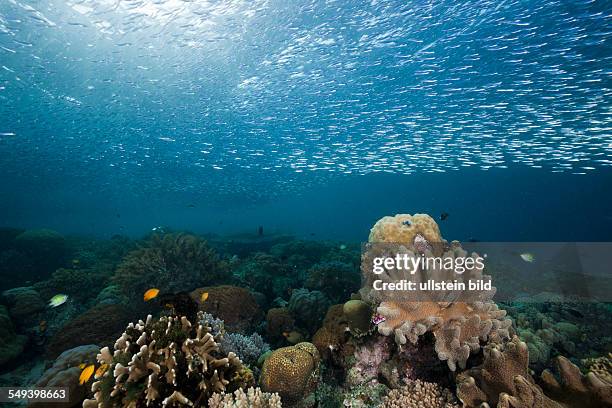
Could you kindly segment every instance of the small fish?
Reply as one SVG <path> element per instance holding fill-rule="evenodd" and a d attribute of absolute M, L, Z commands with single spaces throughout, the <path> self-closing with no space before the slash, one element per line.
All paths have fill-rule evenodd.
<path fill-rule="evenodd" d="M 195 208 L 195 204 L 191 203 L 186 206 L 189 208 Z"/>
<path fill-rule="evenodd" d="M 339 247 L 340 250 L 344 250 L 348 247 L 344 244 L 341 244 Z"/>
<path fill-rule="evenodd" d="M 64 294 L 58 294 L 54 296 L 49 300 L 49 306 L 52 308 L 58 307 L 66 302 L 68 298 L 68 296 Z"/>
<path fill-rule="evenodd" d="M 386 321 L 386 318 L 383 316 L 379 314 L 374 314 L 374 316 L 372 318 L 372 324 L 377 325 Z"/>
<path fill-rule="evenodd" d="M 92 364 L 83 369 L 83 370 L 80 375 L 79 379 L 79 383 L 82 385 L 86 383 L 91 377 L 94 372 L 94 370 L 95 366 Z"/>
<path fill-rule="evenodd" d="M 83 363 L 80 363 L 82 364 L 78 364 L 80 365 L 78 366 L 81 370 L 85 368 L 87 364 Z"/>
<path fill-rule="evenodd" d="M 524 253 L 520 254 L 521 259 L 525 261 L 526 262 L 533 263 L 535 260 L 535 258 L 533 254 L 529 253 Z"/>
<path fill-rule="evenodd" d="M 107 370 L 109 366 L 107 363 L 105 363 L 101 365 L 100 366 L 95 372 L 95 378 L 100 378 Z"/>
<path fill-rule="evenodd" d="M 145 302 L 150 300 L 153 299 L 158 296 L 159 292 L 159 289 L 155 288 L 150 288 L 152 289 L 149 289 L 145 292 L 143 297 Z"/>
<path fill-rule="evenodd" d="M 205 302 L 208 298 L 209 297 L 209 293 L 207 292 L 203 292 L 200 296 L 200 300 L 201 302 Z"/>
<path fill-rule="evenodd" d="M 406 220 L 402 222 L 402 225 L 407 226 L 411 226 L 412 224 L 413 223 L 409 220 Z"/>
<path fill-rule="evenodd" d="M 449 216 L 449 214 L 445 212 L 444 212 L 440 214 L 439 219 L 442 221 L 446 220 Z"/>

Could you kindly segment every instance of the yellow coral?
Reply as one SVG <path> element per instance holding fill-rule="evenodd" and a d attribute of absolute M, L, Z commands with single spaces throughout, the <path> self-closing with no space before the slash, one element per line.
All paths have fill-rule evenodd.
<path fill-rule="evenodd" d="M 407 214 L 398 214 L 394 216 L 386 216 L 380 219 L 372 228 L 370 232 L 369 239 L 369 243 L 391 243 L 412 244 L 417 235 L 422 235 L 429 243 L 437 243 L 442 242 L 442 237 L 438 225 L 432 217 L 426 214 L 417 214 L 413 215 Z"/>
<path fill-rule="evenodd" d="M 299 402 L 307 397 L 315 390 L 318 378 L 318 370 L 320 358 L 317 348 L 311 343 L 303 342 L 293 346 L 281 348 L 274 351 L 266 360 L 263 365 L 260 380 L 262 390 L 266 392 L 278 393 L 281 397 L 284 406 L 296 406 Z"/>

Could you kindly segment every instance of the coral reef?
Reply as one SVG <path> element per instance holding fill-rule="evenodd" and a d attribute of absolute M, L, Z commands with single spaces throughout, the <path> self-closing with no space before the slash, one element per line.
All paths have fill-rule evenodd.
<path fill-rule="evenodd" d="M 316 264 L 308 269 L 305 285 L 308 289 L 321 291 L 330 299 L 335 303 L 341 302 L 349 298 L 352 293 L 359 290 L 361 281 L 358 268 L 351 264 L 337 261 L 331 261 L 329 262 L 323 262 Z"/>
<path fill-rule="evenodd" d="M 291 297 L 289 301 L 288 308 L 292 315 L 296 320 L 298 326 L 307 330 L 311 333 L 314 333 L 320 325 L 324 315 L 331 303 L 329 299 L 320 291 L 310 291 L 307 289 L 297 289 L 292 292 Z"/>
<path fill-rule="evenodd" d="M 608 355 L 595 358 L 585 359 L 581 361 L 587 370 L 595 375 L 601 380 L 609 384 L 612 384 L 612 353 L 608 353 Z"/>
<path fill-rule="evenodd" d="M 127 254 L 119 266 L 113 278 L 114 282 L 119 285 L 124 293 L 131 299 L 140 299 L 145 290 L 152 287 L 160 288 L 165 292 L 172 292 L 189 291 L 204 285 L 217 283 L 224 279 L 229 277 L 227 266 L 208 245 L 205 241 L 192 234 L 155 234 L 147 241 L 146 245 Z"/>
<path fill-rule="evenodd" d="M 372 320 L 373 311 L 369 304 L 360 300 L 354 299 L 346 302 L 343 306 L 343 313 L 345 317 L 352 335 L 359 337 L 359 336 L 363 336 L 369 333 L 373 327 Z"/>
<path fill-rule="evenodd" d="M 249 336 L 247 336 L 237 333 L 226 333 L 222 338 L 220 343 L 221 351 L 227 354 L 231 351 L 240 358 L 242 362 L 250 366 L 252 366 L 256 364 L 260 356 L 270 350 L 269 346 L 258 333 L 254 333 Z"/>
<path fill-rule="evenodd" d="M 271 342 L 277 343 L 283 339 L 283 334 L 292 331 L 295 325 L 295 320 L 291 315 L 288 308 L 272 308 L 268 310 L 266 317 L 266 335 Z"/>
<path fill-rule="evenodd" d="M 302 342 L 293 346 L 285 347 L 273 351 L 263 364 L 260 381 L 263 392 L 279 393 L 284 406 L 289 407 L 298 407 L 312 406 L 314 402 L 314 393 L 318 381 L 320 356 L 314 344 Z"/>
<path fill-rule="evenodd" d="M 37 291 L 32 287 L 17 287 L 3 292 L 1 297 L 4 304 L 7 305 L 10 314 L 13 319 L 22 323 L 24 319 L 35 317 L 40 312 L 45 309 L 46 305 Z"/>
<path fill-rule="evenodd" d="M 263 393 L 259 387 L 255 388 L 251 387 L 246 390 L 246 392 L 241 389 L 237 390 L 232 394 L 215 393 L 208 401 L 209 408 L 281 408 L 282 406 L 280 396 L 276 393 Z"/>
<path fill-rule="evenodd" d="M 295 267 L 270 254 L 258 252 L 244 260 L 239 265 L 234 272 L 244 284 L 256 291 L 265 294 L 267 298 L 272 299 L 287 296 L 288 290 L 292 287 L 300 286 L 299 278 L 296 272 Z M 273 275 L 274 279 L 270 279 Z"/>
<path fill-rule="evenodd" d="M 426 214 L 417 214 L 413 215 L 407 214 L 398 214 L 394 216 L 386 216 L 377 221 L 370 232 L 368 241 L 372 243 L 397 243 L 402 244 L 414 242 L 416 237 L 420 235 L 430 243 L 441 243 L 443 240 L 438 226 L 434 219 Z"/>
<path fill-rule="evenodd" d="M 393 334 L 397 343 L 401 345 L 409 341 L 415 344 L 419 337 L 430 331 L 436 338 L 436 350 L 440 359 L 445 360 L 452 371 L 465 367 L 468 357 L 480 350 L 480 342 L 493 341 L 501 341 L 509 337 L 512 323 L 491 299 L 495 290 L 480 292 L 478 298 L 471 294 L 462 291 L 430 292 L 422 291 L 417 299 L 398 291 L 380 291 L 372 290 L 373 281 L 378 278 L 384 282 L 397 282 L 406 278 L 405 271 L 393 269 L 378 275 L 371 273 L 372 259 L 388 249 L 385 245 L 379 247 L 375 244 L 393 243 L 392 254 L 401 254 L 411 258 L 417 257 L 421 252 L 432 256 L 432 250 L 440 250 L 439 256 L 446 262 L 461 258 L 474 260 L 471 268 L 466 265 L 465 271 L 460 275 L 436 265 L 427 270 L 418 267 L 411 279 L 416 284 L 432 279 L 439 281 L 461 281 L 489 279 L 475 263 L 476 254 L 468 254 L 457 241 L 447 245 L 440 236 L 438 227 L 431 217 L 417 214 L 413 217 L 408 215 L 399 215 L 395 217 L 385 217 L 373 227 L 370 236 L 370 244 L 362 259 L 362 268 L 364 285 L 360 292 L 363 299 L 377 306 L 376 312 L 384 319 L 378 326 L 378 331 L 382 334 L 388 336 Z M 422 240 L 424 236 L 437 240 L 435 248 Z M 409 225 L 403 224 L 409 220 Z"/>
<path fill-rule="evenodd" d="M 157 321 L 149 315 L 145 321 L 129 324 L 126 331 L 116 340 L 113 353 L 108 347 L 103 348 L 97 356 L 99 364 L 109 364 L 109 369 L 92 384 L 95 399 L 84 401 L 83 407 L 145 406 L 150 404 L 199 406 L 212 397 L 214 393 L 232 392 L 242 387 L 253 386 L 253 377 L 234 353 L 224 354 L 220 351 L 217 339 L 201 324 L 193 325 L 186 317 L 164 316 Z M 203 319 L 203 312 L 198 312 L 198 321 Z"/>
<path fill-rule="evenodd" d="M 78 366 L 81 364 L 90 364 L 95 363 L 97 353 L 101 350 L 97 345 L 83 345 L 65 351 L 56 358 L 52 366 L 44 372 L 42 376 L 35 385 L 37 387 L 63 387 L 68 388 L 69 402 L 56 403 L 46 402 L 30 403 L 29 407 L 67 408 L 80 406 L 82 402 L 88 395 L 88 388 L 79 384 L 79 379 L 82 369 Z"/>
<path fill-rule="evenodd" d="M 59 355 L 63 351 L 84 344 L 96 344 L 101 346 L 112 343 L 116 337 L 120 335 L 124 327 L 131 319 L 130 309 L 120 305 L 101 305 L 93 307 L 81 315 L 65 324 L 50 340 L 45 353 L 47 358 L 53 358 Z"/>
<path fill-rule="evenodd" d="M 438 384 L 415 380 L 409 382 L 404 386 L 398 389 L 392 390 L 384 399 L 381 408 L 418 408 L 422 407 L 433 408 L 459 408 L 460 406 L 453 394 L 450 390 L 440 387 Z"/>
<path fill-rule="evenodd" d="M 6 307 L 0 305 L 0 366 L 12 360 L 21 354 L 27 342 L 27 338 L 24 336 L 16 334 L 13 324 L 10 318 Z"/>
<path fill-rule="evenodd" d="M 24 254 L 30 259 L 33 264 L 33 271 L 37 272 L 39 278 L 61 266 L 66 260 L 69 251 L 66 240 L 62 235 L 55 231 L 47 229 L 39 229 L 35 230 L 26 230 L 15 238 L 14 243 L 16 249 Z"/>
<path fill-rule="evenodd" d="M 389 390 L 384 384 L 374 382 L 353 387 L 342 393 L 342 397 L 341 406 L 349 408 L 359 408 L 380 407 Z"/>
<path fill-rule="evenodd" d="M 209 313 L 224 321 L 225 328 L 229 331 L 235 332 L 246 333 L 252 331 L 262 318 L 263 314 L 256 299 L 248 289 L 236 286 L 226 285 L 198 288 L 191 292 L 191 296 L 199 305 L 199 309 L 207 313 Z M 208 299 L 202 303 L 201 299 L 201 294 L 205 292 L 208 293 Z"/>
<path fill-rule="evenodd" d="M 538 386 L 528 371 L 528 346 L 515 335 L 510 343 L 503 344 L 488 344 L 484 351 L 484 361 L 482 366 L 475 367 L 459 375 L 457 379 L 457 395 L 466 408 L 479 407 L 484 403 L 501 408 L 524 408 L 531 407 L 554 408 L 591 408 L 612 406 L 612 386 L 603 382 L 593 373 L 583 376 L 578 367 L 563 357 L 557 357 L 556 364 L 560 379 L 558 380 L 552 372 L 545 370 L 542 374 L 540 380 L 542 387 Z"/>

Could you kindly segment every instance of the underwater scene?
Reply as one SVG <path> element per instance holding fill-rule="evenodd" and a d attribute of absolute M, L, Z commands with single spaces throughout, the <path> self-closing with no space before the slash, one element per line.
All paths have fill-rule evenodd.
<path fill-rule="evenodd" d="M 608 0 L 366 0 L 1 0 L 0 13 L 0 406 L 4 407 L 417 408 L 612 408 L 612 2 Z"/>

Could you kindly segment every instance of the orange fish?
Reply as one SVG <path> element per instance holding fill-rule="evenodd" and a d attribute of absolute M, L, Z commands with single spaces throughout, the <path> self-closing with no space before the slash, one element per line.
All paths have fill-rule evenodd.
<path fill-rule="evenodd" d="M 151 301 L 149 300 L 156 298 L 159 293 L 159 289 L 155 288 L 151 288 L 144 293 L 144 301 Z"/>
<path fill-rule="evenodd" d="M 80 375 L 79 379 L 79 383 L 82 385 L 86 383 L 91 377 L 94 372 L 94 370 L 95 366 L 92 364 L 83 369 L 83 370 Z"/>
<path fill-rule="evenodd" d="M 105 363 L 101 365 L 100 366 L 96 371 L 95 374 L 95 378 L 99 378 L 100 377 L 105 373 L 109 366 L 109 365 Z"/>
<path fill-rule="evenodd" d="M 204 302 L 208 299 L 209 295 L 209 293 L 207 292 L 203 292 L 200 297 L 200 301 L 203 302 Z"/>

